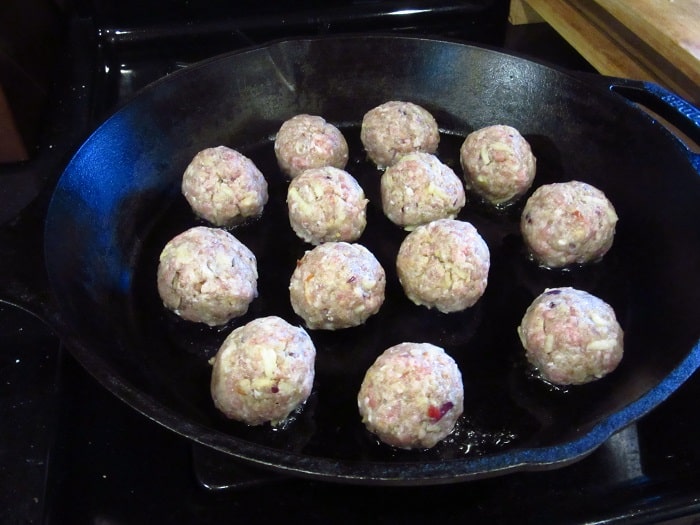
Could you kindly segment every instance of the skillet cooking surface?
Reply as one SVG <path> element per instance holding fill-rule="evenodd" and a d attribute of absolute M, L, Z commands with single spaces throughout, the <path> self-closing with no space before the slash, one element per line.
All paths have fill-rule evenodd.
<path fill-rule="evenodd" d="M 677 141 L 651 119 L 616 95 L 592 87 L 556 70 L 497 52 L 450 42 L 398 37 L 335 37 L 281 42 L 227 55 L 193 66 L 147 88 L 103 124 L 78 151 L 58 183 L 46 222 L 47 270 L 60 307 L 60 331 L 76 356 L 104 385 L 136 409 L 180 434 L 258 465 L 324 479 L 366 483 L 419 484 L 458 481 L 518 470 L 561 466 L 585 456 L 615 432 L 660 403 L 698 367 L 700 234 L 700 179 Z M 487 291 L 474 308 L 447 316 L 412 304 L 402 295 L 393 261 L 405 232 L 383 217 L 379 196 L 379 172 L 365 157 L 359 138 L 359 124 L 366 111 L 387 100 L 411 100 L 431 111 L 443 131 L 438 156 L 459 174 L 459 146 L 468 132 L 489 124 L 509 124 L 520 130 L 533 147 L 538 169 L 534 186 L 573 179 L 586 181 L 604 190 L 621 216 L 614 245 L 601 263 L 568 271 L 544 270 L 528 260 L 517 226 L 524 200 L 500 213 L 471 198 L 458 218 L 473 222 L 490 246 L 492 263 Z M 310 331 L 318 352 L 315 388 L 306 406 L 283 430 L 246 426 L 222 418 L 209 398 L 210 367 L 207 363 L 231 329 L 261 315 L 278 315 L 293 323 L 302 324 L 290 307 L 287 286 L 297 260 L 309 246 L 294 236 L 287 219 L 285 202 L 287 182 L 277 168 L 273 151 L 274 135 L 283 121 L 300 112 L 320 115 L 341 128 L 349 143 L 351 159 L 346 169 L 358 179 L 370 200 L 367 229 L 359 241 L 373 251 L 387 272 L 387 298 L 380 312 L 360 327 L 334 332 Z M 184 169 L 198 150 L 223 143 L 251 157 L 269 181 L 270 199 L 261 218 L 231 231 L 257 255 L 260 293 L 247 314 L 219 329 L 185 322 L 164 309 L 157 294 L 155 274 L 159 252 L 171 237 L 198 223 L 178 189 Z M 429 451 L 399 451 L 378 443 L 361 425 L 355 398 L 365 370 L 384 348 L 402 341 L 427 341 L 444 347 L 458 362 L 465 382 L 465 411 L 453 436 Z M 546 287 L 566 285 L 584 289 L 611 303 L 625 332 L 625 355 L 619 369 L 600 381 L 579 387 L 555 388 L 538 380 L 527 368 L 515 329 L 528 305 Z"/>

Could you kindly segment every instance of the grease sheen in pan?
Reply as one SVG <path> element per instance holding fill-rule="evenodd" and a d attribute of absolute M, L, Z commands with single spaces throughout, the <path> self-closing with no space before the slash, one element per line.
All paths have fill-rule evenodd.
<path fill-rule="evenodd" d="M 587 455 L 612 434 L 663 401 L 699 364 L 700 268 L 700 178 L 688 153 L 673 136 L 619 95 L 554 69 L 502 53 L 448 41 L 406 37 L 365 35 L 283 41 L 226 55 L 189 67 L 143 90 L 95 131 L 72 159 L 58 183 L 46 218 L 45 262 L 58 307 L 55 326 L 71 352 L 105 386 L 137 410 L 174 431 L 251 464 L 304 476 L 343 482 L 402 484 L 447 483 L 521 470 L 560 467 Z M 211 358 L 228 331 L 187 324 L 163 309 L 154 283 L 158 254 L 167 240 L 197 222 L 179 190 L 182 172 L 197 150 L 224 143 L 251 158 L 268 179 L 270 196 L 263 217 L 233 230 L 259 259 L 259 295 L 246 314 L 226 328 L 263 315 L 276 315 L 295 323 L 286 288 L 295 263 L 307 247 L 289 227 L 284 200 L 287 182 L 278 170 L 273 151 L 274 134 L 284 120 L 303 112 L 321 115 L 344 131 L 351 154 L 346 168 L 362 184 L 368 199 L 367 226 L 360 239 L 387 269 L 387 298 L 381 310 L 362 326 L 335 333 L 313 332 L 317 353 L 316 382 L 307 406 L 285 429 L 251 428 L 225 420 L 213 406 L 208 387 Z M 458 217 L 473 223 L 490 247 L 491 265 L 488 288 L 474 308 L 448 315 L 414 305 L 403 296 L 392 262 L 405 232 L 382 216 L 378 172 L 362 153 L 359 137 L 360 118 L 368 109 L 391 99 L 411 100 L 431 111 L 442 128 L 438 156 L 459 173 L 458 149 L 468 132 L 493 123 L 511 124 L 524 134 L 539 162 L 533 190 L 541 184 L 576 179 L 596 185 L 613 201 L 620 219 L 613 247 L 600 263 L 566 271 L 543 270 L 527 258 L 518 228 L 523 199 L 500 213 L 470 198 Z M 362 426 L 355 399 L 365 370 L 382 350 L 403 340 L 426 341 L 443 347 L 459 364 L 465 384 L 464 412 L 454 436 L 429 451 L 397 451 L 379 444 Z M 526 308 L 545 287 L 572 286 L 595 294 L 613 306 L 626 335 L 625 357 L 614 373 L 594 383 L 570 389 L 551 388 L 530 375 L 515 330 Z"/>

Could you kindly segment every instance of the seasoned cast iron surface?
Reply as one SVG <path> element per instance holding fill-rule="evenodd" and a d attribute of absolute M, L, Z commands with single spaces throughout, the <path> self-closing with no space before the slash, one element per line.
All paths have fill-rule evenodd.
<path fill-rule="evenodd" d="M 610 435 L 658 404 L 697 367 L 699 236 L 700 180 L 675 140 L 641 112 L 614 95 L 595 90 L 558 71 L 503 54 L 458 44 L 418 39 L 377 37 L 290 41 L 227 56 L 190 68 L 148 88 L 101 126 L 77 154 L 60 180 L 47 218 L 47 267 L 66 322 L 63 332 L 78 359 L 110 389 L 141 412 L 184 435 L 259 464 L 330 479 L 407 483 L 441 482 L 495 474 L 517 468 L 541 468 L 565 464 L 586 455 Z M 535 185 L 578 178 L 604 190 L 621 217 L 613 248 L 599 264 L 563 271 L 545 270 L 528 259 L 517 227 L 524 199 L 500 212 L 471 197 L 458 218 L 473 222 L 491 249 L 491 270 L 486 294 L 471 310 L 447 315 L 414 305 L 403 296 L 393 262 L 405 232 L 383 217 L 379 196 L 379 172 L 365 157 L 359 139 L 359 124 L 365 111 L 389 99 L 414 101 L 432 112 L 443 131 L 438 156 L 459 174 L 458 149 L 468 131 L 499 122 L 517 127 L 531 144 L 538 163 Z M 285 119 L 302 112 L 321 115 L 338 126 L 348 139 L 351 156 L 347 170 L 357 178 L 370 200 L 367 229 L 359 241 L 373 251 L 387 272 L 387 299 L 380 312 L 360 327 L 335 332 L 309 331 L 318 349 L 316 382 L 309 402 L 285 428 L 248 427 L 221 417 L 209 398 L 210 359 L 231 329 L 259 315 L 277 315 L 301 325 L 290 306 L 287 285 L 297 260 L 310 246 L 297 238 L 289 226 L 285 202 L 287 183 L 276 165 L 272 148 L 275 132 Z M 247 315 L 217 329 L 185 322 L 163 308 L 154 283 L 159 252 L 172 236 L 199 222 L 178 190 L 181 174 L 196 151 L 221 143 L 249 155 L 269 180 L 270 200 L 262 217 L 231 231 L 257 255 L 260 278 L 258 296 Z M 465 383 L 465 411 L 453 436 L 429 451 L 398 451 L 377 442 L 361 425 L 355 398 L 365 370 L 382 350 L 401 341 L 427 341 L 444 347 L 459 363 Z M 515 329 L 528 305 L 546 286 L 577 286 L 601 297 L 613 306 L 626 334 L 626 353 L 616 372 L 594 384 L 558 389 L 541 382 L 526 366 Z"/>
<path fill-rule="evenodd" d="M 251 427 L 226 421 L 211 404 L 207 384 L 212 369 L 207 363 L 231 329 L 259 316 L 278 315 L 296 324 L 303 324 L 290 307 L 288 284 L 297 261 L 310 246 L 297 239 L 287 220 L 285 199 L 288 183 L 277 170 L 271 141 L 246 151 L 270 181 L 270 200 L 261 219 L 231 230 L 258 258 L 259 295 L 246 315 L 217 330 L 184 321 L 164 310 L 154 285 L 159 252 L 170 238 L 197 223 L 183 198 L 176 198 L 148 236 L 135 273 L 132 303 L 137 334 L 146 335 L 137 346 L 150 349 L 144 356 L 155 375 L 196 417 L 215 427 L 272 446 L 341 459 L 430 458 L 461 457 L 468 453 L 489 452 L 513 445 L 539 446 L 552 424 L 575 428 L 575 418 L 589 403 L 599 405 L 609 398 L 614 381 L 602 381 L 591 388 L 561 389 L 549 387 L 528 372 L 515 328 L 531 300 L 547 286 L 568 284 L 599 293 L 625 311 L 629 279 L 613 279 L 622 274 L 616 253 L 595 267 L 568 272 L 552 272 L 538 269 L 527 257 L 518 232 L 520 205 L 500 213 L 472 201 L 458 217 L 474 224 L 490 246 L 493 261 L 487 292 L 475 307 L 456 314 L 445 314 L 412 304 L 403 293 L 396 274 L 395 257 L 406 233 L 383 216 L 379 194 L 380 172 L 364 158 L 357 127 L 343 128 L 353 155 L 347 170 L 355 175 L 369 198 L 368 226 L 359 241 L 375 254 L 387 273 L 387 298 L 379 313 L 361 327 L 336 331 L 308 331 L 318 348 L 317 379 L 309 405 L 285 430 L 273 431 L 268 427 Z M 364 432 L 357 413 L 356 396 L 365 371 L 383 349 L 403 341 L 431 342 L 445 348 L 459 363 L 466 389 L 465 412 L 457 435 L 430 452 L 398 452 L 379 445 Z M 457 171 L 460 136 L 443 136 L 439 156 Z M 542 163 L 541 180 L 554 180 Z"/>

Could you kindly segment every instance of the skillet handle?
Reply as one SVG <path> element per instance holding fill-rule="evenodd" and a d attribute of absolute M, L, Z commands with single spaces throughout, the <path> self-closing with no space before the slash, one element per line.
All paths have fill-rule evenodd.
<path fill-rule="evenodd" d="M 700 173 L 700 110 L 688 101 L 656 83 L 587 73 L 581 73 L 587 82 L 602 84 L 604 88 L 623 97 L 629 101 L 638 104 L 655 118 L 659 117 L 664 120 L 660 123 L 668 129 L 668 123 L 676 129 L 669 129 L 673 136 L 684 146 L 695 169 Z M 687 144 L 687 140 L 695 144 Z"/>

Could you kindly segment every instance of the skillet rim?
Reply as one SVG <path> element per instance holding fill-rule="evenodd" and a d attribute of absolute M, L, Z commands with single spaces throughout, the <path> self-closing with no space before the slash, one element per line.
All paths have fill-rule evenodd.
<path fill-rule="evenodd" d="M 212 429 L 200 429 L 201 425 L 191 423 L 120 377 L 113 376 L 113 367 L 103 358 L 94 354 L 72 330 L 58 307 L 52 324 L 60 334 L 71 354 L 106 388 L 137 411 L 165 427 L 193 441 L 259 466 L 278 471 L 311 478 L 352 483 L 398 485 L 421 485 L 457 482 L 496 476 L 511 472 L 552 469 L 567 465 L 584 458 L 605 442 L 610 436 L 650 411 L 686 380 L 700 365 L 700 342 L 696 343 L 683 360 L 653 388 L 621 409 L 605 418 L 579 439 L 554 446 L 511 450 L 474 457 L 424 462 L 400 462 L 348 461 L 294 454 L 237 438 Z M 470 44 L 451 39 L 422 36 L 386 35 L 377 34 L 367 35 L 350 34 L 314 37 L 285 38 L 217 55 L 196 63 L 148 85 L 113 111 L 91 134 L 75 153 L 64 171 L 69 171 L 72 162 L 104 124 L 137 98 L 180 75 L 236 55 L 254 52 L 284 43 L 304 41 L 360 39 L 398 39 L 428 41 L 434 43 L 444 43 L 482 50 L 534 63 L 571 78 L 602 96 L 610 96 L 629 104 L 627 99 L 600 86 L 592 86 L 575 75 L 544 62 L 487 46 Z M 226 444 L 235 441 L 240 447 L 234 451 Z M 46 268 L 49 268 L 49 250 L 45 249 Z M 51 216 L 53 196 L 47 214 L 47 225 Z M 52 283 L 50 292 L 56 290 Z M 57 183 L 57 188 L 61 183 L 62 176 Z"/>

